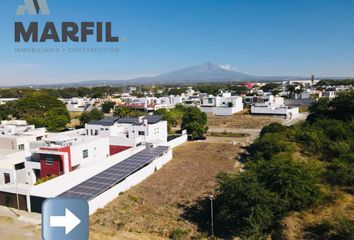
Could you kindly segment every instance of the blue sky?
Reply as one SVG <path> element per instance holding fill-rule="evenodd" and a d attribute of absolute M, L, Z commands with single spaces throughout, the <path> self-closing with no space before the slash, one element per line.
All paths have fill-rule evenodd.
<path fill-rule="evenodd" d="M 101 1 L 85 0 L 47 0 L 51 12 L 51 16 L 16 16 L 17 5 L 23 4 L 23 0 L 2 0 L 0 11 L 0 85 L 58 83 L 91 80 L 129 79 L 134 77 L 164 73 L 181 68 L 204 63 L 209 61 L 221 65 L 231 65 L 234 70 L 257 75 L 284 75 L 307 76 L 314 74 L 318 76 L 354 76 L 354 0 L 105 0 Z M 14 21 L 36 21 L 40 22 L 53 21 L 59 26 L 61 21 L 111 21 L 113 25 L 113 32 L 128 41 L 117 43 L 99 43 L 91 42 L 84 44 L 61 43 L 33 44 L 14 43 Z M 68 53 L 35 54 L 31 53 L 14 53 L 15 47 L 118 47 L 119 53 L 76 54 Z"/>

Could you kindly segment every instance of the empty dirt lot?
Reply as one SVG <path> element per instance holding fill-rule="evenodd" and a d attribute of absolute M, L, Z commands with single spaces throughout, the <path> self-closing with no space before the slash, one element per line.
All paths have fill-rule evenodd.
<path fill-rule="evenodd" d="M 183 232 L 185 238 L 198 235 L 195 225 L 189 222 L 182 217 L 185 207 L 192 205 L 198 200 L 212 194 L 216 184 L 214 180 L 215 175 L 221 171 L 236 171 L 235 164 L 235 156 L 240 150 L 237 145 L 222 143 L 188 142 L 174 150 L 174 159 L 171 161 L 159 171 L 140 184 L 126 192 L 112 202 L 106 207 L 95 214 L 91 217 L 91 239 L 165 239 L 170 237 L 172 232 Z"/>
<path fill-rule="evenodd" d="M 281 122 L 285 121 L 285 119 L 281 117 L 273 116 L 262 116 L 243 114 L 236 114 L 232 116 L 218 116 L 208 115 L 208 127 L 212 129 L 213 128 L 219 128 L 232 129 L 236 128 L 253 129 L 258 129 L 270 124 L 270 123 L 277 122 L 281 123 Z"/>

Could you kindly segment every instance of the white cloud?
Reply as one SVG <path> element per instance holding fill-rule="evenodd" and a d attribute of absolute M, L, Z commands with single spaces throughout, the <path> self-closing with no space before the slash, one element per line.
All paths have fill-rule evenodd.
<path fill-rule="evenodd" d="M 222 69 L 230 71 L 235 70 L 231 65 L 227 64 L 225 65 L 220 65 L 220 69 L 221 67 Z"/>

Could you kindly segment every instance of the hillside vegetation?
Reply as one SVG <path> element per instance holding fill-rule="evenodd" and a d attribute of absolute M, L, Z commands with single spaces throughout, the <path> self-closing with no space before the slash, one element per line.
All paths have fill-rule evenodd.
<path fill-rule="evenodd" d="M 333 100 L 323 99 L 310 106 L 310 114 L 306 122 L 288 128 L 276 123 L 271 124 L 263 128 L 261 135 L 248 149 L 247 153 L 242 158 L 245 164 L 245 172 L 229 174 L 222 173 L 217 176 L 218 184 L 216 200 L 217 228 L 217 235 L 223 239 L 237 236 L 243 239 L 265 239 L 270 236 L 275 239 L 354 239 L 353 191 L 354 175 L 354 91 L 343 93 Z M 302 218 L 303 222 L 297 225 L 297 231 L 290 229 L 295 216 L 298 220 Z M 335 215 L 333 209 L 338 209 Z M 317 217 L 317 221 L 312 221 Z"/>

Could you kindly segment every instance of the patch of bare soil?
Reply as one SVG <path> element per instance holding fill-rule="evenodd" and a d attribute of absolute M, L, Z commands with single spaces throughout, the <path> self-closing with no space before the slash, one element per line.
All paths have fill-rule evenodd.
<path fill-rule="evenodd" d="M 174 150 L 174 159 L 156 173 L 140 184 L 124 193 L 112 202 L 105 208 L 100 210 L 91 217 L 91 239 L 151 239 L 168 238 L 173 234 L 182 235 L 186 238 L 199 235 L 195 225 L 182 218 L 183 212 L 182 206 L 186 206 L 193 205 L 199 199 L 213 193 L 216 185 L 215 176 L 221 171 L 231 171 L 235 170 L 235 156 L 240 150 L 237 145 L 218 143 L 194 142 L 188 142 Z"/>

